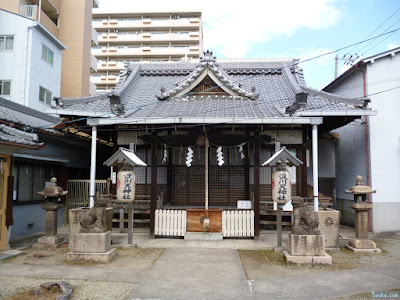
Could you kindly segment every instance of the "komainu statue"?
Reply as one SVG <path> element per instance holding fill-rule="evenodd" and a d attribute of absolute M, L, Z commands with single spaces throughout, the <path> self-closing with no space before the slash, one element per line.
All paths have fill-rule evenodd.
<path fill-rule="evenodd" d="M 101 233 L 106 232 L 105 212 L 105 208 L 108 203 L 102 198 L 97 195 L 94 207 L 91 208 L 84 213 L 81 218 L 80 221 L 81 226 L 80 233 Z"/>
<path fill-rule="evenodd" d="M 318 227 L 319 221 L 317 212 L 313 211 L 309 206 L 306 200 L 300 197 L 292 197 L 292 201 L 294 216 L 294 223 L 292 228 L 293 234 L 306 235 L 319 235 L 320 233 Z"/>

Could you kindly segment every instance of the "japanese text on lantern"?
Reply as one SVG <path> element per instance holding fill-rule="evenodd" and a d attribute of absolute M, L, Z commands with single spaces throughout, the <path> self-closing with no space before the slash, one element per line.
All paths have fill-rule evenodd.
<path fill-rule="evenodd" d="M 279 179 L 278 184 L 278 201 L 285 201 L 286 199 L 287 191 L 288 193 L 287 187 L 286 185 L 288 181 L 288 177 L 286 172 L 284 173 L 280 173 L 278 176 Z"/>
<path fill-rule="evenodd" d="M 124 180 L 123 195 L 123 199 L 126 200 L 130 200 L 130 195 L 132 191 L 131 185 L 132 183 L 133 178 L 133 174 L 131 173 L 125 173 L 124 176 Z"/>

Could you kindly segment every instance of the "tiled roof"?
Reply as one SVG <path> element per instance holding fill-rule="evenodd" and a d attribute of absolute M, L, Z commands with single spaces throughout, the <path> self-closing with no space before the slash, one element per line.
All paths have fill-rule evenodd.
<path fill-rule="evenodd" d="M 58 131 L 50 129 L 60 122 L 60 119 L 52 116 L 19 104 L 0 97 L 0 120 L 6 121 L 30 128 L 54 133 L 58 133 Z"/>
<path fill-rule="evenodd" d="M 29 133 L 15 128 L 12 128 L 4 124 L 0 124 L 0 142 L 4 142 L 21 145 L 36 147 L 43 145 L 43 143 L 39 143 L 38 140 L 38 135 L 33 133 Z"/>
<path fill-rule="evenodd" d="M 241 92 L 233 96 L 202 96 L 198 94 L 187 96 L 176 93 L 176 86 L 183 86 L 190 76 L 194 77 L 198 76 L 197 72 L 200 68 L 202 61 L 198 64 L 188 63 L 173 63 L 143 64 L 131 63 L 122 81 L 116 89 L 109 93 L 85 98 L 61 99 L 57 112 L 62 114 L 63 109 L 69 114 L 73 111 L 93 112 L 106 114 L 117 111 L 112 107 L 116 100 L 123 109 L 124 114 L 119 117 L 140 118 L 192 117 L 225 117 L 256 118 L 279 117 L 291 115 L 297 112 L 331 111 L 333 116 L 335 111 L 352 110 L 358 110 L 357 106 L 362 106 L 364 100 L 353 100 L 336 96 L 306 87 L 302 71 L 298 68 L 294 59 L 283 59 L 281 60 L 223 61 L 218 63 L 219 69 L 213 70 L 220 74 L 219 78 L 226 77 L 229 82 L 235 85 L 240 84 Z M 160 97 L 160 88 L 165 88 L 166 95 Z M 249 96 L 252 91 L 260 96 L 256 98 Z M 191 85 L 186 83 L 186 87 Z"/>

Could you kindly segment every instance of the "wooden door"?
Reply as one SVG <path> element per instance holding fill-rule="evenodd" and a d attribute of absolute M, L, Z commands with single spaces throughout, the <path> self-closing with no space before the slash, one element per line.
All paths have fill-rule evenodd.
<path fill-rule="evenodd" d="M 6 250 L 7 236 L 6 216 L 7 200 L 7 182 L 10 171 L 10 157 L 5 155 L 0 155 L 0 250 Z"/>

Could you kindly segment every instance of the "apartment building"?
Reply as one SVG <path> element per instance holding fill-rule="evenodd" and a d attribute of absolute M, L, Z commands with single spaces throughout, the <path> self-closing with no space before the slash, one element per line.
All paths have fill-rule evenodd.
<path fill-rule="evenodd" d="M 28 18 L 37 22 L 41 25 L 67 48 L 62 52 L 61 85 L 60 95 L 63 97 L 77 97 L 88 96 L 95 93 L 95 86 L 90 84 L 90 73 L 96 70 L 97 64 L 95 57 L 91 55 L 91 46 L 98 43 L 96 31 L 92 29 L 91 21 L 92 19 L 92 7 L 98 7 L 99 0 L 0 0 L 0 9 Z"/>
<path fill-rule="evenodd" d="M 60 96 L 62 52 L 66 47 L 41 24 L 28 18 L 0 9 L 0 97 L 43 112 L 51 106 L 53 96 Z"/>
<path fill-rule="evenodd" d="M 161 62 L 170 62 L 174 61 L 198 59 L 202 51 L 202 21 L 201 12 L 178 12 L 114 13 L 94 12 L 92 26 L 98 33 L 99 44 L 92 47 L 92 54 L 98 59 L 97 72 L 92 72 L 91 80 L 97 87 L 97 94 L 114 89 L 119 80 L 120 71 L 124 68 L 124 61 L 131 61 L 144 63 Z"/>

